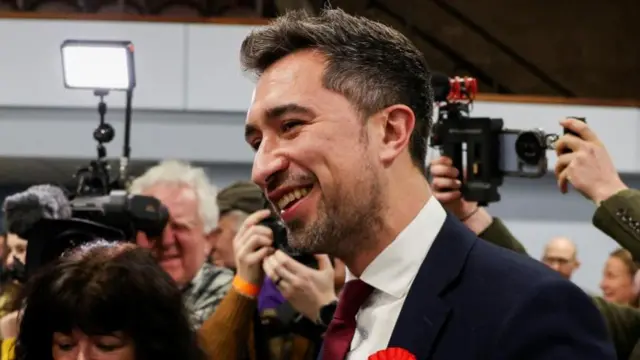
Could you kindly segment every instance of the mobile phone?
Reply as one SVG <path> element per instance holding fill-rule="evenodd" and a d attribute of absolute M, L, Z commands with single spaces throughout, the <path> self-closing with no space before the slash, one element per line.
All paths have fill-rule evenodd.
<path fill-rule="evenodd" d="M 564 127 L 563 132 L 564 135 L 569 134 L 573 135 L 577 137 L 581 137 L 576 133 Z M 583 122 L 586 123 L 586 118 L 584 117 L 578 117 L 570 116 L 567 118 L 572 118 Z M 564 149 L 562 152 L 563 154 L 570 153 L 573 151 L 569 149 Z"/>

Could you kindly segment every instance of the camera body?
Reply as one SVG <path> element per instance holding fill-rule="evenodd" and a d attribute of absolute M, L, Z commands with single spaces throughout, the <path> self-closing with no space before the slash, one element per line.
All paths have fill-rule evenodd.
<path fill-rule="evenodd" d="M 96 222 L 120 230 L 124 235 L 124 239 L 134 239 L 137 232 L 143 232 L 150 238 L 160 237 L 169 219 L 168 209 L 155 197 L 140 195 L 131 195 L 123 190 L 113 190 L 106 196 L 84 196 L 76 197 L 71 201 L 71 205 L 74 217 Z"/>
<path fill-rule="evenodd" d="M 505 176 L 536 178 L 544 176 L 548 168 L 547 150 L 553 147 L 553 142 L 559 137 L 555 134 L 547 134 L 541 129 L 512 130 L 504 128 L 504 121 L 498 118 L 478 117 L 471 117 L 470 112 L 477 90 L 477 81 L 471 77 L 449 79 L 445 74 L 434 74 L 432 81 L 438 112 L 436 121 L 431 131 L 430 146 L 440 148 L 441 154 L 452 159 L 454 165 L 459 171 L 458 180 L 462 183 L 461 191 L 465 200 L 479 203 L 482 207 L 500 200 L 498 189 L 502 184 Z"/>
<path fill-rule="evenodd" d="M 317 261 L 313 255 L 300 252 L 290 247 L 288 240 L 288 232 L 286 227 L 280 219 L 273 212 L 269 217 L 260 222 L 260 224 L 271 229 L 273 234 L 273 247 L 278 250 L 282 251 L 297 261 L 308 267 L 317 268 Z"/>
<path fill-rule="evenodd" d="M 136 233 L 140 231 L 146 233 L 149 238 L 155 238 L 161 235 L 168 221 L 169 215 L 168 210 L 155 198 L 149 196 L 135 195 L 128 194 L 124 191 L 114 190 L 109 195 L 101 196 L 85 196 L 75 197 L 70 203 L 72 210 L 72 217 L 67 219 L 40 219 L 25 236 L 27 243 L 27 252 L 25 268 L 25 275 L 15 280 L 24 281 L 41 267 L 55 260 L 68 251 L 89 242 L 99 239 L 109 241 L 134 241 Z"/>

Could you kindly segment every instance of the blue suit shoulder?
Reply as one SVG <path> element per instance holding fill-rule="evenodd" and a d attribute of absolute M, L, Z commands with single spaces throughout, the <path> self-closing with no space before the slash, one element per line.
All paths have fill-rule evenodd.
<path fill-rule="evenodd" d="M 589 296 L 572 283 L 534 259 L 496 246 L 476 238 L 467 255 L 466 261 L 458 279 L 458 285 L 443 296 L 460 305 L 458 309 L 477 309 L 480 315 L 476 315 L 478 328 L 490 327 L 492 336 L 485 338 L 490 345 L 485 349 L 492 359 L 614 359 L 615 355 L 603 319 Z M 465 294 L 472 294 L 473 305 L 464 300 Z"/>
<path fill-rule="evenodd" d="M 420 268 L 403 306 L 391 343 L 411 350 L 420 359 L 440 360 L 451 359 L 531 360 L 579 359 L 584 360 L 602 360 L 615 359 L 615 352 L 603 320 L 594 303 L 582 290 L 547 267 L 531 258 L 488 243 L 478 237 L 452 216 L 448 216 Z"/>

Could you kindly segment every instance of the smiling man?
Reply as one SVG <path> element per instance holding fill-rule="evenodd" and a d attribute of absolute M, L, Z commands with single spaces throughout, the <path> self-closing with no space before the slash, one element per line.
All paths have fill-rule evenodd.
<path fill-rule="evenodd" d="M 323 360 L 361 359 L 388 347 L 402 347 L 421 359 L 607 359 L 615 358 L 601 317 L 588 297 L 579 289 L 539 262 L 483 242 L 445 211 L 432 195 L 425 175 L 425 161 L 433 99 L 429 70 L 420 51 L 402 34 L 384 25 L 337 10 L 326 10 L 316 17 L 293 11 L 250 33 L 241 46 L 242 65 L 259 76 L 246 124 L 246 141 L 256 151 L 251 178 L 264 190 L 289 228 L 291 245 L 302 250 L 336 256 L 347 264 L 349 280 L 342 291 L 336 315 L 324 337 Z"/>

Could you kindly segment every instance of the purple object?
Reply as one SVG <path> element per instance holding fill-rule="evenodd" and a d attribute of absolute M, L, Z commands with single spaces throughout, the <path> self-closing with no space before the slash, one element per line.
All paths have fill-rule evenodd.
<path fill-rule="evenodd" d="M 263 283 L 261 290 L 258 296 L 258 310 L 261 314 L 265 309 L 274 309 L 286 301 L 273 282 L 268 278 L 266 278 Z"/>

